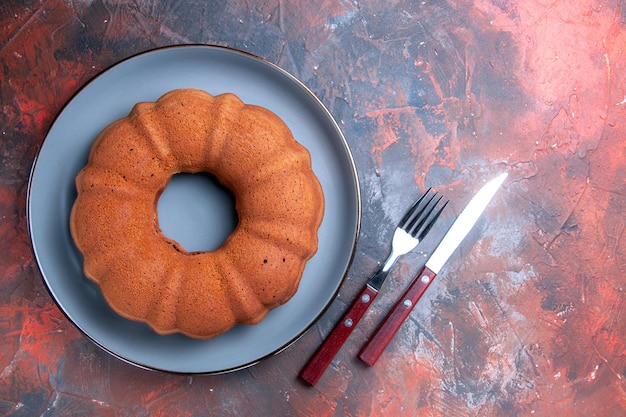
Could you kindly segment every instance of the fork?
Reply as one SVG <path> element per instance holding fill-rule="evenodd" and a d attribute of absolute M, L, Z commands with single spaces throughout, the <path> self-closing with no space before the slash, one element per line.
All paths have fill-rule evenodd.
<path fill-rule="evenodd" d="M 432 228 L 435 222 L 449 202 L 447 201 L 435 211 L 443 196 L 435 192 L 431 193 L 430 187 L 411 207 L 400 221 L 394 232 L 392 240 L 391 251 L 383 265 L 370 277 L 359 295 L 352 303 L 350 307 L 300 373 L 300 378 L 311 385 L 315 385 L 335 356 L 374 300 L 378 294 L 391 268 L 399 257 L 413 250 L 424 238 Z"/>

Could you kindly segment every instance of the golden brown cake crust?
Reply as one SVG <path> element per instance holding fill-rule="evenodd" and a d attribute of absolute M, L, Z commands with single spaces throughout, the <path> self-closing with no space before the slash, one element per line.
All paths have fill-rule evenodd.
<path fill-rule="evenodd" d="M 200 90 L 184 89 L 169 92 L 153 103 L 138 103 L 127 117 L 113 123 L 102 131 L 92 146 L 87 164 L 76 177 L 78 196 L 71 211 L 70 226 L 73 239 L 84 256 L 84 274 L 99 285 L 106 300 L 117 313 L 129 319 L 146 322 L 159 334 L 183 333 L 194 338 L 210 338 L 225 332 L 238 323 L 256 324 L 271 310 L 288 301 L 296 291 L 306 262 L 317 250 L 317 231 L 321 223 L 324 207 L 322 189 L 312 170 L 309 152 L 295 141 L 287 126 L 275 114 L 264 108 L 245 104 L 233 94 L 214 96 Z M 209 172 L 233 192 L 239 221 L 238 226 L 219 249 L 208 252 L 187 252 L 176 242 L 165 237 L 159 228 L 156 206 L 159 197 L 173 175 L 180 172 Z"/>

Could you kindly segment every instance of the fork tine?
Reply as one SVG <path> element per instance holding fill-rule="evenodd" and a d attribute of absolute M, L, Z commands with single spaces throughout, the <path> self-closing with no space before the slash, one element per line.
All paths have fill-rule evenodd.
<path fill-rule="evenodd" d="M 414 215 L 417 209 L 425 198 L 432 188 L 429 188 L 425 193 L 421 195 L 417 201 L 409 208 L 399 223 L 398 227 L 402 227 L 402 226 L 407 224 L 412 216 Z"/>
<path fill-rule="evenodd" d="M 402 228 L 413 237 L 421 241 L 431 229 L 436 221 L 447 205 L 449 201 L 447 201 L 435 212 L 437 206 L 443 198 L 443 195 L 439 194 L 436 192 L 428 201 L 424 207 L 410 220 L 408 224 Z M 438 199 L 434 200 L 436 195 L 438 195 Z M 435 202 L 431 205 L 433 201 Z"/>
<path fill-rule="evenodd" d="M 428 205 L 434 197 L 433 194 L 424 206 L 419 209 L 421 204 L 430 192 L 432 188 L 429 188 L 425 193 L 421 195 L 419 199 L 411 206 L 399 223 L 398 226 L 399 227 L 406 230 L 408 226 L 418 218 L 419 218 Z"/>
<path fill-rule="evenodd" d="M 426 204 L 411 220 L 404 228 L 406 232 L 415 237 L 416 233 L 424 224 L 439 202 L 443 196 L 439 194 L 439 198 L 431 205 L 433 201 L 438 194 L 435 192 L 431 197 Z"/>
<path fill-rule="evenodd" d="M 426 192 L 407 213 L 404 219 L 406 221 L 398 226 L 412 235 L 411 231 L 422 226 L 434 208 L 442 197 L 440 194 L 439 197 L 431 207 L 432 200 L 439 194 L 435 191 L 426 202 L 421 209 L 417 210 L 418 206 L 431 190 L 430 187 Z"/>
<path fill-rule="evenodd" d="M 434 215 L 430 219 L 428 224 L 423 228 L 418 237 L 419 240 L 421 241 L 429 232 L 438 218 L 445 208 L 448 205 L 449 201 L 446 201 Z M 436 202 L 438 203 L 441 198 Z M 435 206 L 433 208 L 437 206 L 435 204 Z"/>

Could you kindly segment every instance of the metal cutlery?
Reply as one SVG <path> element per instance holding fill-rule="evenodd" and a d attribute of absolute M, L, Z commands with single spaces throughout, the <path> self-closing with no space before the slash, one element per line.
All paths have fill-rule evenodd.
<path fill-rule="evenodd" d="M 373 366 L 401 326 L 425 291 L 432 282 L 451 255 L 467 235 L 506 178 L 508 173 L 503 173 L 485 185 L 471 200 L 452 225 L 440 243 L 427 261 L 420 273 L 416 276 L 403 295 L 395 305 L 359 353 L 358 357 L 369 366 Z"/>
<path fill-rule="evenodd" d="M 368 280 L 361 292 L 344 315 L 300 373 L 300 377 L 309 384 L 314 385 L 319 379 L 374 300 L 378 294 L 391 268 L 399 257 L 414 249 L 427 234 L 447 204 L 447 201 L 436 209 L 444 196 L 428 189 L 412 206 L 401 220 L 394 232 L 390 254 L 380 269 L 375 272 Z"/>

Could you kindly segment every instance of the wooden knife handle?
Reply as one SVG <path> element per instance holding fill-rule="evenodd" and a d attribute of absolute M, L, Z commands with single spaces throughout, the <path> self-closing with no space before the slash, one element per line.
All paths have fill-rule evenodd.
<path fill-rule="evenodd" d="M 332 331 L 314 355 L 300 373 L 300 377 L 305 381 L 311 385 L 315 385 L 335 356 L 374 300 L 379 292 L 367 284 L 362 291 L 352 304 L 341 320 L 337 323 Z"/>
<path fill-rule="evenodd" d="M 370 366 L 374 365 L 403 323 L 409 315 L 415 305 L 436 276 L 436 273 L 425 266 L 416 277 L 408 288 L 364 346 L 358 355 L 363 362 Z"/>

